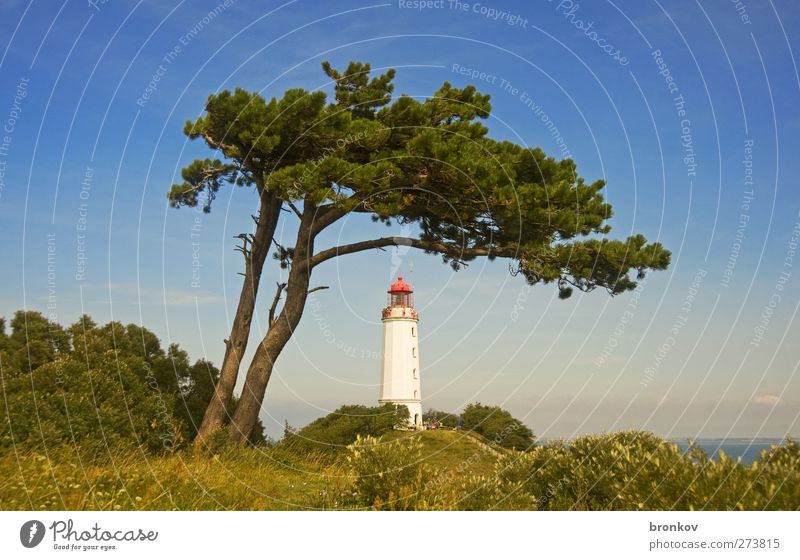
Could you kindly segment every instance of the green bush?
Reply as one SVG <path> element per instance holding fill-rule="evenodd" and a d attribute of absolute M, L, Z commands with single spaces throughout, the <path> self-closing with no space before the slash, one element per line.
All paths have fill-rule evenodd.
<path fill-rule="evenodd" d="M 376 407 L 368 407 L 361 405 L 346 405 L 329 414 L 314 421 L 298 431 L 288 428 L 280 444 L 300 453 L 342 451 L 360 435 L 378 437 L 390 431 L 406 425 L 409 413 L 407 407 L 389 404 Z"/>
<path fill-rule="evenodd" d="M 758 459 L 746 468 L 746 488 L 736 479 L 735 495 L 728 485 L 728 480 L 715 473 L 716 478 L 719 482 L 716 487 L 708 488 L 716 491 L 708 509 L 734 509 L 730 507 L 720 508 L 715 507 L 730 495 L 729 502 L 735 502 L 736 509 L 749 510 L 800 510 L 800 447 L 795 440 L 787 439 L 781 446 L 774 445 L 762 451 Z M 714 472 L 714 465 L 706 470 Z"/>
<path fill-rule="evenodd" d="M 800 458 L 797 447 L 792 441 L 763 453 L 759 461 L 748 467 L 723 455 L 718 460 L 710 461 L 700 449 L 693 447 L 685 454 L 673 443 L 646 432 L 635 431 L 582 437 L 570 442 L 557 441 L 522 452 L 506 452 L 497 462 L 493 473 L 485 476 L 450 476 L 442 472 L 423 486 L 422 494 L 413 501 L 415 508 L 474 510 L 536 509 L 545 510 L 637 510 L 740 509 L 796 509 L 800 501 L 797 489 Z"/>
<path fill-rule="evenodd" d="M 695 446 L 685 453 L 675 444 L 648 432 L 629 431 L 609 434 L 585 436 L 568 443 L 560 441 L 537 447 L 526 453 L 515 453 L 504 456 L 498 463 L 493 477 L 503 489 L 517 488 L 535 500 L 535 509 L 558 510 L 726 510 L 797 509 L 800 505 L 800 449 L 791 441 L 763 452 L 759 460 L 748 467 L 722 453 L 717 460 L 709 460 L 704 452 Z M 489 502 L 485 508 L 490 509 L 496 504 Z"/>
<path fill-rule="evenodd" d="M 526 493 L 520 483 L 514 483 L 496 476 L 477 476 L 473 475 L 456 481 L 454 487 L 454 494 L 447 500 L 440 502 L 440 509 L 447 509 L 473 511 L 498 510 L 534 510 L 538 508 L 535 498 Z"/>
<path fill-rule="evenodd" d="M 477 403 L 466 406 L 461 416 L 463 423 L 463 428 L 475 432 L 495 444 L 508 449 L 517 449 L 524 450 L 533 446 L 535 439 L 534 435 L 530 428 L 520 421 L 516 419 L 507 411 L 495 406 L 488 406 Z"/>
<path fill-rule="evenodd" d="M 419 508 L 414 507 L 423 487 L 422 446 L 416 437 L 388 442 L 384 442 L 370 436 L 358 436 L 355 442 L 348 446 L 347 463 L 355 475 L 354 493 L 354 502 L 360 506 L 372 507 L 376 509 L 403 510 Z"/>

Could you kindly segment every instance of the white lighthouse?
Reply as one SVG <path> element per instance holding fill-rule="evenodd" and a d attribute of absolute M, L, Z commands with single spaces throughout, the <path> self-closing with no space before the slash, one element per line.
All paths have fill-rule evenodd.
<path fill-rule="evenodd" d="M 423 429 L 421 398 L 419 358 L 418 312 L 413 308 L 412 289 L 399 275 L 397 280 L 389 289 L 388 305 L 382 312 L 383 335 L 381 383 L 379 404 L 392 403 L 405 405 L 410 412 L 409 420 L 410 428 Z"/>

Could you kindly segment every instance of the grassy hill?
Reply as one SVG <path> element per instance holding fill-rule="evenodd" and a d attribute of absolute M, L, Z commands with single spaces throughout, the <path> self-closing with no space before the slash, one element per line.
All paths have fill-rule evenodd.
<path fill-rule="evenodd" d="M 197 457 L 187 451 L 172 455 L 154 456 L 137 451 L 120 449 L 112 452 L 99 453 L 92 457 L 79 456 L 70 448 L 60 448 L 47 453 L 33 451 L 7 454 L 0 457 L 0 510 L 29 509 L 77 509 L 104 510 L 123 509 L 187 510 L 226 509 L 237 510 L 304 509 L 330 506 L 322 496 L 330 496 L 331 490 L 351 483 L 350 475 L 341 460 L 345 452 L 338 452 L 337 457 L 295 454 L 279 448 L 236 448 L 225 450 L 212 457 Z M 422 444 L 421 464 L 441 472 L 449 470 L 459 474 L 488 474 L 492 469 L 498 454 L 471 434 L 440 430 L 423 432 L 398 431 L 383 435 L 382 441 L 407 443 L 412 439 Z"/>
<path fill-rule="evenodd" d="M 183 510 L 392 509 L 494 509 L 604 510 L 771 509 L 796 510 L 800 505 L 800 447 L 791 440 L 765 451 L 749 466 L 724 456 L 710 460 L 699 447 L 683 453 L 675 444 L 646 432 L 631 431 L 580 437 L 570 442 L 552 442 L 525 452 L 497 448 L 488 441 L 471 433 L 441 430 L 421 432 L 391 431 L 378 438 L 360 436 L 352 446 L 302 453 L 283 443 L 270 447 L 226 447 L 213 456 L 195 455 L 187 449 L 173 454 L 155 454 L 126 447 L 89 454 L 63 445 L 43 451 L 13 449 L 0 456 L 0 510 L 92 510 L 179 509 Z"/>
<path fill-rule="evenodd" d="M 422 446 L 422 460 L 425 465 L 438 469 L 452 469 L 460 466 L 471 474 L 484 475 L 491 473 L 498 457 L 505 452 L 492 447 L 481 437 L 469 432 L 462 432 L 447 430 L 434 430 L 420 432 L 398 431 L 390 432 L 382 437 L 382 441 L 406 441 L 410 439 L 418 440 Z"/>

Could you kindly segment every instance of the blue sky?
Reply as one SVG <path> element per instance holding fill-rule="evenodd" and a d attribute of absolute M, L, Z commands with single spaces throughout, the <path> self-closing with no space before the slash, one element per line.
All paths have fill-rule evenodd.
<path fill-rule="evenodd" d="M 212 2 L 3 2 L 0 8 L 0 122 L 7 127 L 0 156 L 0 218 L 3 228 L 0 316 L 24 308 L 46 311 L 68 324 L 84 310 L 97 320 L 141 323 L 191 352 L 219 363 L 240 285 L 241 256 L 233 250 L 233 236 L 250 228 L 255 199 L 248 189 L 226 188 L 209 215 L 167 207 L 165 194 L 185 164 L 210 152 L 181 134 L 184 121 L 198 116 L 209 93 L 238 86 L 279 97 L 289 86 L 331 91 L 319 64 L 325 59 L 340 67 L 355 59 L 397 69 L 396 92 L 425 97 L 447 80 L 460 87 L 471 83 L 492 96 L 491 135 L 574 158 L 583 177 L 607 179 L 614 237 L 640 232 L 674 251 L 670 270 L 649 276 L 641 290 L 612 298 L 598 291 L 561 301 L 552 287 L 528 287 L 508 274 L 507 263 L 478 261 L 458 273 L 417 251 L 364 253 L 332 261 L 315 272 L 313 283 L 332 287 L 314 295 L 299 330 L 279 360 L 261 415 L 271 434 L 280 433 L 284 419 L 298 426 L 344 403 L 374 403 L 378 393 L 381 309 L 390 277 L 399 271 L 412 278 L 422 317 L 420 327 L 424 408 L 458 409 L 473 400 L 502 405 L 550 438 L 640 426 L 670 437 L 778 437 L 797 432 L 800 407 L 800 352 L 796 340 L 800 261 L 794 254 L 800 208 L 797 185 L 799 144 L 798 9 L 792 1 L 748 3 L 696 1 L 434 3 L 419 10 L 412 2 Z M 354 217 L 333 228 L 318 245 L 371 237 L 382 227 Z M 266 272 L 253 340 L 260 338 L 278 270 Z M 48 250 L 54 253 L 54 281 L 48 286 Z M 200 261 L 198 285 L 192 286 L 193 259 Z M 292 220 L 287 219 L 282 239 L 291 242 Z"/>

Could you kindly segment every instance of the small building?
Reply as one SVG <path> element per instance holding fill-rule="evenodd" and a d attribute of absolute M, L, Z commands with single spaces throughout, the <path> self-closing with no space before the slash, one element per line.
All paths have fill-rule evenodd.
<path fill-rule="evenodd" d="M 409 427 L 413 429 L 423 429 L 419 359 L 419 337 L 418 328 L 419 316 L 413 305 L 413 291 L 400 275 L 388 291 L 388 305 L 382 310 L 382 323 L 383 335 L 381 381 L 379 400 L 380 404 L 391 403 L 405 405 L 409 411 Z"/>

